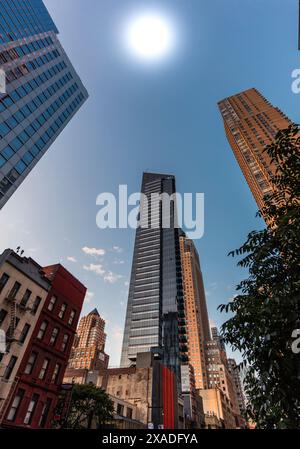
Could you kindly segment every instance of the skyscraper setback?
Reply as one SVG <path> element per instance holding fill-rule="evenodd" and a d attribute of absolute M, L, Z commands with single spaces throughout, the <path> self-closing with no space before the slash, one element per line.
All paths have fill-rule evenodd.
<path fill-rule="evenodd" d="M 4 71 L 6 79 L 6 93 L 0 95 L 0 209 L 1 209 L 82 105 L 88 96 L 87 92 L 68 58 L 57 37 L 58 31 L 49 14 L 42 0 L 0 0 L 0 68 Z"/>
<path fill-rule="evenodd" d="M 184 313 L 184 305 L 179 242 L 179 230 L 174 225 L 176 221 L 176 205 L 171 201 L 170 214 L 170 227 L 163 228 L 162 207 L 151 208 L 151 195 L 166 193 L 172 196 L 176 191 L 174 176 L 164 174 L 144 173 L 141 190 L 147 200 L 141 202 L 140 215 L 140 222 L 142 226 L 137 228 L 125 325 L 121 362 L 121 366 L 126 367 L 135 362 L 138 353 L 152 351 L 158 357 L 180 377 L 180 362 L 186 358 L 187 347 L 185 342 Z M 150 227 L 145 227 L 146 222 Z"/>
<path fill-rule="evenodd" d="M 274 142 L 277 132 L 288 127 L 292 123 L 279 109 L 273 106 L 254 88 L 253 88 L 227 98 L 219 102 L 219 108 L 223 117 L 226 135 L 241 169 L 260 209 L 264 206 L 264 196 L 272 192 L 273 188 L 272 186 L 271 177 L 275 174 L 276 166 L 264 150 L 266 146 Z"/>

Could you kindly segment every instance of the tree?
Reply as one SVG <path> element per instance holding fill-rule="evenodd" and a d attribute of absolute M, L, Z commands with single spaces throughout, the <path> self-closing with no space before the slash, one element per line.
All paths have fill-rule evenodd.
<path fill-rule="evenodd" d="M 273 163 L 277 164 L 277 172 L 273 178 L 274 192 L 265 198 L 265 206 L 258 214 L 264 217 L 268 226 L 264 230 L 251 232 L 246 241 L 240 248 L 228 255 L 242 257 L 237 266 L 247 268 L 250 276 L 237 286 L 237 296 L 228 304 L 219 306 L 221 312 L 231 313 L 231 317 L 222 327 L 221 332 L 226 342 L 242 353 L 244 366 L 247 365 L 245 384 L 246 393 L 249 401 L 247 408 L 247 417 L 253 419 L 259 428 L 300 428 L 300 354 L 293 352 L 293 332 L 300 327 L 300 146 L 299 127 L 293 124 L 288 129 L 280 131 L 276 136 L 275 142 L 266 149 Z"/>
<path fill-rule="evenodd" d="M 112 419 L 113 415 L 113 404 L 109 397 L 103 389 L 99 388 L 92 384 L 84 384 L 82 385 L 74 384 L 71 395 L 69 395 L 70 402 L 67 407 L 65 402 L 67 396 L 64 394 L 60 397 L 57 408 L 57 413 L 60 414 L 60 411 L 67 408 L 66 412 L 66 416 L 62 416 L 62 420 L 59 425 L 60 428 L 81 429 L 91 428 L 93 422 L 95 422 L 97 427 L 101 426 L 103 424 L 108 420 Z"/>

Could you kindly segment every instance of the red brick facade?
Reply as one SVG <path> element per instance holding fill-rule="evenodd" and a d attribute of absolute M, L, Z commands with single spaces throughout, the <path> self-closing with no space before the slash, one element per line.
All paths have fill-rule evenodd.
<path fill-rule="evenodd" d="M 86 291 L 85 287 L 65 269 L 59 264 L 43 268 L 44 274 L 51 282 L 51 288 L 18 371 L 13 393 L 2 423 L 2 427 L 50 428 L 61 383 L 62 383 Z"/>

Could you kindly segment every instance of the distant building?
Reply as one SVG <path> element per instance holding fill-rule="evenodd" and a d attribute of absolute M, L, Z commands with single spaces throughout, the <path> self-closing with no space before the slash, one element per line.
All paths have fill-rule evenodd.
<path fill-rule="evenodd" d="M 50 428 L 60 388 L 62 382 L 86 291 L 85 287 L 63 267 L 59 264 L 46 267 L 42 267 L 30 258 L 24 258 L 10 250 L 6 250 L 0 258 L 0 269 L 2 284 L 2 289 L 0 298 L 1 316 L 5 316 L 1 326 L 8 331 L 8 353 L 2 357 L 0 368 L 9 387 L 0 383 L 1 404 L 0 425 L 7 428 Z M 5 305 L 9 303 L 9 311 Z"/>
<path fill-rule="evenodd" d="M 235 421 L 236 427 L 242 427 L 241 411 L 239 407 L 238 399 L 233 376 L 231 374 L 228 363 L 225 347 L 215 335 L 215 339 L 207 343 L 207 349 L 206 353 L 207 361 L 207 366 L 209 382 L 209 388 L 214 389 L 219 389 L 224 394 L 228 400 L 228 409 L 230 409 Z"/>
<path fill-rule="evenodd" d="M 225 351 L 225 345 L 224 340 L 219 334 L 218 328 L 216 327 L 211 327 L 211 330 L 212 340 L 217 341 L 219 345 L 222 350 Z"/>
<path fill-rule="evenodd" d="M 229 97 L 219 102 L 219 108 L 223 117 L 226 135 L 241 169 L 256 201 L 259 208 L 262 209 L 264 205 L 264 197 L 272 192 L 274 188 L 271 179 L 276 171 L 277 167 L 268 154 L 264 150 L 266 146 L 273 143 L 276 135 L 279 130 L 286 129 L 291 123 L 290 119 L 276 107 L 272 106 L 268 100 L 256 89 L 253 88 Z"/>
<path fill-rule="evenodd" d="M 0 60 L 1 72 L 5 82 L 0 88 L 3 93 L 0 93 L 0 209 L 2 208 L 42 157 L 87 99 L 88 94 L 58 39 L 58 31 L 49 14 L 42 0 L 0 0 Z"/>
<path fill-rule="evenodd" d="M 99 314 L 98 310 L 94 308 L 88 315 L 81 318 L 79 324 L 70 357 L 68 367 L 76 369 L 85 369 L 92 370 L 98 367 L 108 366 L 109 359 L 108 355 L 104 353 L 106 340 L 105 327 L 105 321 Z"/>
<path fill-rule="evenodd" d="M 243 389 L 242 380 L 240 373 L 239 368 L 235 360 L 230 358 L 228 360 L 228 364 L 229 370 L 234 380 L 235 387 L 237 395 L 238 400 L 239 408 L 242 414 L 245 411 L 246 407 L 246 403 Z"/>
<path fill-rule="evenodd" d="M 191 428 L 198 429 L 205 428 L 204 412 L 203 407 L 202 399 L 197 389 L 196 390 L 194 371 L 193 367 L 189 364 L 181 365 L 181 375 L 182 395 L 184 403 L 185 423 L 185 428 Z"/>
<path fill-rule="evenodd" d="M 199 393 L 202 398 L 203 402 L 203 406 L 205 415 L 205 419 L 206 427 L 211 428 L 215 428 L 236 429 L 236 421 L 233 412 L 232 405 L 230 401 L 225 392 L 223 392 L 219 387 L 214 388 L 199 390 Z"/>

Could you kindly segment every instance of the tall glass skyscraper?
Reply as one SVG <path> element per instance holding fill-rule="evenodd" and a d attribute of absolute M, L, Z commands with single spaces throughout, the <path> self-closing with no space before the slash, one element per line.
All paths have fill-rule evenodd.
<path fill-rule="evenodd" d="M 88 94 L 61 45 L 57 37 L 58 31 L 49 14 L 42 0 L 0 0 L 0 67 L 6 74 L 6 93 L 0 95 L 0 210 L 40 159 L 88 97 Z"/>
<path fill-rule="evenodd" d="M 176 191 L 174 176 L 162 174 L 144 173 L 141 190 L 147 200 L 141 200 L 140 213 L 140 225 L 136 232 L 136 236 L 128 301 L 123 344 L 121 362 L 122 367 L 134 364 L 138 353 L 150 351 L 177 374 L 179 380 L 180 372 L 180 363 L 187 360 L 186 354 L 187 350 L 185 337 L 184 304 L 179 239 L 180 230 L 176 226 L 176 202 L 171 202 L 169 218 L 170 226 L 165 228 L 162 204 L 160 201 L 159 207 L 151 207 L 151 194 L 165 194 L 173 195 Z M 144 227 L 148 223 L 148 228 Z"/>

